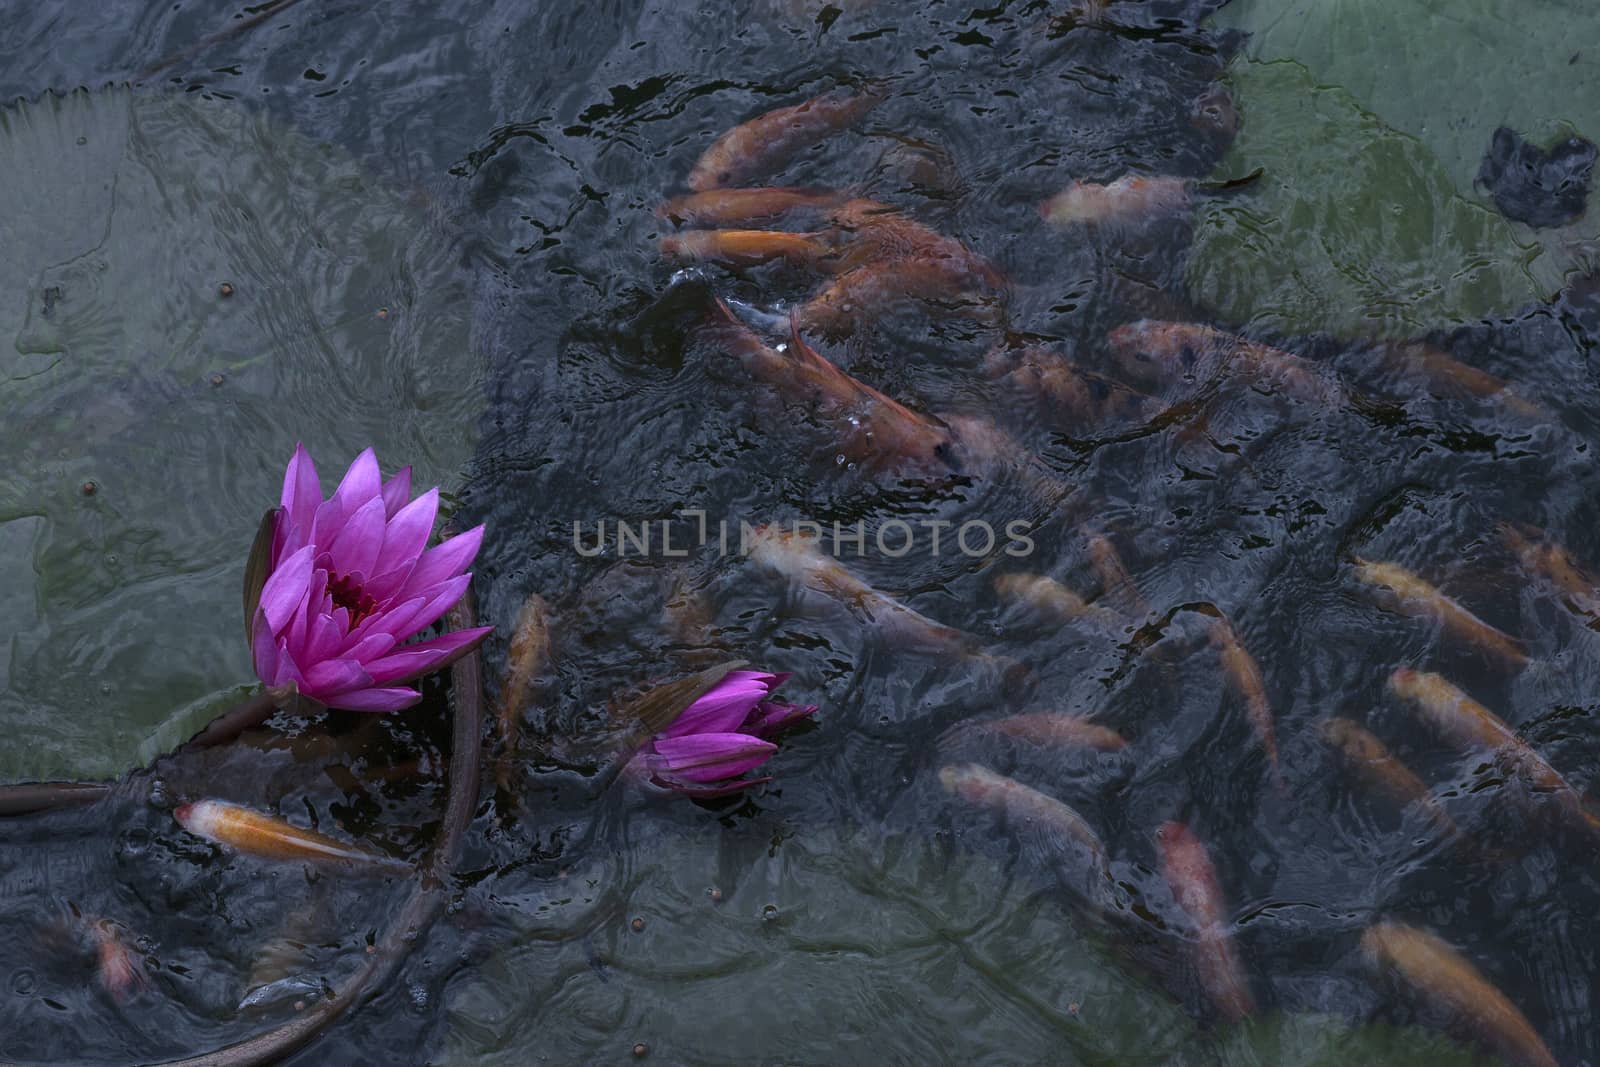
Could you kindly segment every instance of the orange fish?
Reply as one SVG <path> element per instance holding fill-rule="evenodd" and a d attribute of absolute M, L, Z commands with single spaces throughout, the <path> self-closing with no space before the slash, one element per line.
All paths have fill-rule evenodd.
<path fill-rule="evenodd" d="M 1281 789 L 1282 782 L 1275 736 L 1274 717 L 1259 664 L 1244 646 L 1235 629 L 1225 616 L 1213 620 L 1211 628 L 1211 643 L 1218 651 L 1225 676 L 1234 692 L 1245 702 L 1248 717 L 1266 756 L 1273 774 Z"/>
<path fill-rule="evenodd" d="M 1081 620 L 1090 622 L 1110 633 L 1126 627 L 1127 620 L 1120 614 L 1102 605 L 1088 602 L 1062 583 L 1043 575 L 1020 573 L 1005 573 L 994 577 L 994 586 L 1000 596 L 1022 604 L 1041 617 L 1057 623 L 1067 623 Z"/>
<path fill-rule="evenodd" d="M 498 718 L 501 752 L 497 767 L 497 780 L 503 789 L 509 785 L 510 759 L 517 747 L 521 713 L 527 704 L 538 676 L 549 662 L 550 653 L 549 613 L 543 599 L 532 593 L 525 602 L 509 642 L 506 671 L 502 684 L 502 697 Z"/>
<path fill-rule="evenodd" d="M 734 267 L 746 267 L 781 258 L 803 266 L 824 269 L 837 250 L 825 235 L 817 233 L 792 233 L 784 231 L 719 229 L 715 230 L 691 230 L 661 237 L 660 248 L 663 255 L 683 260 L 710 261 Z"/>
<path fill-rule="evenodd" d="M 977 764 L 962 763 L 944 766 L 939 773 L 940 783 L 948 793 L 1003 815 L 1016 831 L 1026 828 L 1072 842 L 1088 856 L 1092 875 L 1088 888 L 1092 897 L 1111 882 L 1111 874 L 1104 844 L 1087 822 L 1072 808 L 1055 798 Z"/>
<path fill-rule="evenodd" d="M 1042 203 L 1039 211 L 1046 222 L 1060 226 L 1077 223 L 1122 222 L 1174 214 L 1186 208 L 1191 201 L 1193 184 L 1189 180 L 1171 177 L 1126 175 L 1109 183 L 1075 182 Z"/>
<path fill-rule="evenodd" d="M 1455 836 L 1454 824 L 1424 783 L 1375 736 L 1355 722 L 1345 718 L 1334 717 L 1319 723 L 1320 735 L 1339 755 L 1344 763 L 1364 784 L 1380 793 L 1400 811 L 1415 806 L 1445 836 Z"/>
<path fill-rule="evenodd" d="M 205 800 L 179 806 L 173 813 L 177 821 L 192 834 L 247 854 L 273 860 L 344 863 L 376 873 L 393 874 L 415 873 L 410 865 L 290 824 L 281 819 L 226 802 Z"/>
<path fill-rule="evenodd" d="M 1294 397 L 1328 403 L 1338 399 L 1338 390 L 1324 381 L 1311 362 L 1289 352 L 1200 324 L 1143 320 L 1113 329 L 1107 339 L 1124 372 L 1143 382 L 1171 382 L 1179 378 L 1209 381 L 1224 374 L 1236 365 L 1250 378 L 1275 385 Z"/>
<path fill-rule="evenodd" d="M 1202 988 L 1224 1018 L 1235 1023 L 1255 1013 L 1256 1008 L 1247 978 L 1229 929 L 1232 925 L 1215 868 L 1204 845 L 1181 823 L 1169 821 L 1156 834 L 1163 872 L 1177 904 L 1195 927 L 1194 960 Z"/>
<path fill-rule="evenodd" d="M 1518 395 L 1508 382 L 1496 376 L 1461 362 L 1432 346 L 1418 342 L 1387 347 L 1383 350 L 1400 372 L 1421 381 L 1436 394 L 1447 397 L 1493 400 L 1512 413 L 1529 418 L 1546 419 L 1550 416 L 1537 405 Z"/>
<path fill-rule="evenodd" d="M 1062 423 L 1069 423 L 1073 430 L 1086 432 L 1108 421 L 1144 423 L 1160 412 L 1162 405 L 1156 399 L 1113 380 L 1083 369 L 1063 357 L 1040 346 L 1029 346 L 1018 351 L 995 349 L 985 359 L 983 368 L 986 375 L 1023 389 L 1042 400 Z"/>
<path fill-rule="evenodd" d="M 858 121 L 885 98 L 879 90 L 859 93 L 839 91 L 826 93 L 796 105 L 774 109 L 749 120 L 722 134 L 701 156 L 688 177 L 689 188 L 699 192 L 738 184 L 779 170 L 798 153 Z"/>
<path fill-rule="evenodd" d="M 1565 548 L 1544 536 L 1540 531 L 1531 527 L 1518 527 L 1509 523 L 1501 523 L 1499 531 L 1507 547 L 1517 555 L 1524 568 L 1541 576 L 1568 597 L 1572 608 L 1593 620 L 1600 619 L 1600 584 L 1571 555 Z"/>
<path fill-rule="evenodd" d="M 726 227 L 782 218 L 794 212 L 807 210 L 824 211 L 837 207 L 846 199 L 846 194 L 829 191 L 787 187 L 759 187 L 736 189 L 714 189 L 675 198 L 657 208 L 657 214 L 683 225 L 702 227 Z"/>
<path fill-rule="evenodd" d="M 962 724 L 956 730 L 963 734 L 992 734 L 1014 738 L 1043 746 L 1085 747 L 1103 751 L 1123 751 L 1127 745 L 1126 740 L 1116 731 L 1078 716 L 1054 712 L 1042 711 L 1015 715 L 997 719 Z"/>
<path fill-rule="evenodd" d="M 1355 576 L 1363 585 L 1383 592 L 1384 605 L 1405 615 L 1433 618 L 1448 632 L 1473 644 L 1517 669 L 1527 664 L 1528 657 L 1520 642 L 1484 621 L 1430 584 L 1395 564 L 1366 561 L 1356 557 L 1354 561 Z"/>
<path fill-rule="evenodd" d="M 1457 950 L 1431 933 L 1396 922 L 1379 922 L 1368 928 L 1361 938 L 1362 948 L 1373 965 L 1397 972 L 1431 1008 L 1445 1012 L 1458 1027 L 1473 1034 L 1483 1045 L 1515 1067 L 1556 1067 L 1557 1062 L 1522 1013 Z"/>

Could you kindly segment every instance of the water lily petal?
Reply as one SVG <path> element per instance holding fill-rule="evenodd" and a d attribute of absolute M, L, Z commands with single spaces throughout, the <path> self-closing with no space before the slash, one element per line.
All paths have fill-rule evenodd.
<path fill-rule="evenodd" d="M 433 488 L 399 510 L 389 521 L 383 533 L 382 549 L 373 565 L 366 569 L 368 574 L 386 574 L 408 562 L 415 562 L 427 545 L 437 514 L 439 498 L 438 489 Z"/>
<path fill-rule="evenodd" d="M 475 557 L 481 544 L 484 528 L 480 525 L 448 539 L 423 554 L 399 595 L 406 596 L 460 574 L 465 571 Z"/>
<path fill-rule="evenodd" d="M 727 783 L 707 786 L 699 786 L 664 775 L 656 775 L 651 778 L 652 783 L 672 790 L 682 795 L 697 799 L 711 799 L 725 796 L 740 792 L 757 785 L 765 784 L 773 780 L 771 776 L 743 779 Z"/>
<path fill-rule="evenodd" d="M 262 589 L 260 607 L 274 633 L 281 633 L 291 620 L 292 614 L 304 601 L 312 577 L 311 562 L 315 546 L 307 545 L 294 553 L 280 564 L 267 579 Z"/>
<path fill-rule="evenodd" d="M 657 739 L 652 745 L 658 773 L 663 771 L 690 782 L 703 783 L 736 776 L 765 762 L 777 749 L 776 744 L 739 733 L 701 734 L 682 737 Z"/>
<path fill-rule="evenodd" d="M 267 683 L 271 686 L 280 686 L 293 684 L 304 691 L 304 676 L 295 659 L 281 639 L 278 644 L 275 672 L 273 676 Z"/>
<path fill-rule="evenodd" d="M 424 591 L 426 597 L 421 605 L 405 616 L 397 615 L 392 619 L 386 618 L 381 628 L 403 639 L 431 625 L 459 600 L 471 583 L 471 574 L 464 574 Z"/>
<path fill-rule="evenodd" d="M 451 632 L 424 642 L 402 646 L 391 653 L 378 659 L 365 660 L 366 666 L 375 683 L 381 685 L 414 678 L 440 668 L 457 654 L 481 642 L 493 630 L 490 626 Z"/>
<path fill-rule="evenodd" d="M 412 467 L 409 465 L 396 472 L 393 478 L 384 483 L 381 493 L 386 509 L 386 514 L 392 519 L 410 497 L 412 474 Z"/>
<path fill-rule="evenodd" d="M 340 514 L 347 518 L 370 499 L 382 499 L 382 478 L 373 448 L 369 447 L 357 456 L 348 469 L 335 492 L 333 499 L 339 501 Z"/>
<path fill-rule="evenodd" d="M 333 563 L 332 574 L 343 577 L 371 574 L 382 549 L 385 524 L 384 506 L 380 497 L 373 497 L 357 508 L 350 516 L 329 546 L 329 552 Z"/>
<path fill-rule="evenodd" d="M 346 710 L 377 712 L 391 712 L 412 706 L 421 700 L 420 691 L 404 688 L 367 688 L 340 694 L 330 702 L 329 706 Z"/>
<path fill-rule="evenodd" d="M 309 664 L 314 664 L 330 658 L 338 652 L 345 635 L 331 616 L 319 613 L 311 617 L 307 630 L 307 636 L 303 653 L 297 656 L 300 661 Z"/>
<path fill-rule="evenodd" d="M 348 658 L 342 658 L 323 661 L 307 665 L 304 672 L 305 682 L 302 688 L 306 693 L 333 706 L 335 696 L 353 690 L 370 686 L 372 682 L 370 676 L 358 661 Z"/>
<path fill-rule="evenodd" d="M 277 672 L 278 646 L 270 625 L 262 612 L 258 609 L 254 617 L 252 632 L 252 661 L 258 677 L 265 681 L 274 678 Z"/>
<path fill-rule="evenodd" d="M 734 671 L 683 711 L 663 733 L 663 737 L 678 737 L 699 733 L 728 733 L 736 730 L 768 692 L 763 676 L 752 677 L 753 672 Z"/>
<path fill-rule="evenodd" d="M 801 719 L 811 715 L 818 710 L 818 705 L 795 705 L 772 701 L 761 702 L 741 725 L 741 730 L 763 737 L 769 737 L 778 733 Z"/>
<path fill-rule="evenodd" d="M 280 499 L 281 506 L 285 509 L 290 526 L 299 530 L 301 545 L 309 535 L 317 508 L 322 502 L 320 482 L 314 463 L 303 443 L 297 443 L 296 450 L 287 467 Z"/>

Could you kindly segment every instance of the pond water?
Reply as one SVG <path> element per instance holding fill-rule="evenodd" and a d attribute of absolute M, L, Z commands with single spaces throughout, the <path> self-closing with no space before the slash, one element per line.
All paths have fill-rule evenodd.
<path fill-rule="evenodd" d="M 778 0 L 569 4 L 359 3 L 46 5 L 0 0 L 0 175 L 0 388 L 6 389 L 0 497 L 0 781 L 121 780 L 95 805 L 0 820 L 0 1064 L 151 1063 L 197 1056 L 312 1013 L 414 914 L 411 881 L 240 857 L 186 834 L 172 816 L 182 801 L 228 799 L 417 861 L 445 824 L 456 694 L 446 673 L 396 715 L 281 716 L 223 748 L 167 754 L 253 685 L 237 600 L 247 548 L 297 440 L 330 477 L 363 447 L 443 488 L 449 521 L 488 529 L 474 569 L 489 719 L 498 709 L 510 635 L 531 594 L 548 604 L 551 648 L 509 754 L 484 730 L 485 769 L 458 864 L 393 969 L 292 1063 L 1374 1063 L 1549 1062 L 1483 1035 L 1493 985 L 1560 1064 L 1600 1063 L 1595 1000 L 1600 891 L 1587 798 L 1600 748 L 1595 602 L 1520 544 L 1559 545 L 1584 570 L 1600 567 L 1597 212 L 1587 191 L 1600 105 L 1596 13 L 1566 0 L 1004 3 Z M 617 695 L 733 658 L 792 674 L 781 694 L 817 706 L 744 794 L 699 803 L 611 777 Z M 730 266 L 664 255 L 682 220 L 661 214 L 718 134 L 773 108 L 852 90 L 880 98 L 869 112 L 755 180 L 838 194 L 827 208 L 753 226 L 822 233 L 820 259 Z M 741 345 L 785 346 L 792 310 L 823 357 L 929 421 L 852 423 L 822 402 L 841 379 L 775 377 Z M 884 598 L 740 554 L 741 523 L 863 531 L 836 559 Z M 1397 668 L 1436 672 L 1501 718 L 1528 749 L 1465 747 L 1395 691 Z M 1370 951 L 1381 922 L 1432 931 L 1482 976 L 1465 1012 Z M 1103 844 L 1108 878 L 1057 823 L 965 799 L 969 762 L 1068 804 Z M 1416 772 L 1432 799 L 1404 810 L 1329 743 L 1331 719 L 1357 722 Z M 809 302 L 878 239 L 946 265 L 926 279 Z M 1089 717 L 1127 742 L 1116 748 L 1026 741 L 981 724 L 1034 711 Z M 1190 834 L 1215 867 L 1220 921 L 1200 924 L 1165 872 Z M 1250 1011 L 1234 1011 L 1210 979 L 1218 935 L 1232 942 Z M 96 975 L 107 935 L 130 947 L 146 979 L 116 990 Z M 1091 601 L 1064 616 L 1028 598 L 1037 574 Z M 1361 561 L 1403 567 L 1413 592 L 1398 605 Z M 960 435 L 930 453 L 893 435 L 907 424 Z M 1531 750 L 1565 777 L 1527 795 Z"/>

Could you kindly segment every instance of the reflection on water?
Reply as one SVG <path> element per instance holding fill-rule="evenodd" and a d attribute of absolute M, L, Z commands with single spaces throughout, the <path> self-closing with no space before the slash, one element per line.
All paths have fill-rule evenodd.
<path fill-rule="evenodd" d="M 1595 757 L 1593 631 L 1584 601 L 1504 538 L 1506 524 L 1595 568 L 1595 394 L 1586 362 L 1600 321 L 1587 283 L 1497 318 L 1391 338 L 1274 333 L 1191 301 L 1189 213 L 1171 209 L 1086 220 L 1087 191 L 1052 225 L 1038 208 L 1072 184 L 1140 175 L 1215 181 L 1237 126 L 1218 89 L 1239 38 L 1203 24 L 1207 4 L 1112 2 L 1100 16 L 1059 5 L 717 3 L 293 8 L 133 96 L 165 116 L 188 89 L 213 124 L 262 113 L 362 160 L 361 194 L 391 207 L 324 214 L 288 199 L 256 231 L 305 244 L 269 266 L 304 281 L 225 332 L 266 276 L 230 271 L 238 295 L 167 290 L 84 320 L 83 336 L 186 353 L 178 365 L 121 351 L 92 385 L 108 440 L 168 449 L 173 470 L 203 482 L 206 558 L 143 536 L 106 470 L 74 466 L 62 438 L 80 401 L 42 401 L 14 469 L 56 487 L 57 509 L 15 507 L 0 552 L 85 595 L 27 596 L 11 647 L 8 721 L 38 735 L 99 737 L 78 692 L 107 678 L 164 678 L 175 692 L 153 716 L 237 679 L 232 571 L 293 437 L 351 454 L 401 412 L 417 458 L 451 469 L 474 433 L 460 511 L 490 528 L 477 577 L 494 676 L 528 595 L 544 598 L 551 640 L 503 784 L 485 785 L 447 918 L 418 943 L 393 986 L 341 1022 L 303 1061 L 589 1062 L 645 1054 L 672 1063 L 959 1061 L 1467 1063 L 1477 1055 L 1415 977 L 1377 974 L 1361 940 L 1385 919 L 1432 931 L 1500 989 L 1563 1064 L 1593 1062 L 1596 886 L 1581 805 Z M 279 1020 L 354 969 L 402 890 L 228 856 L 178 830 L 171 807 L 202 795 L 271 808 L 299 823 L 414 859 L 439 816 L 447 702 L 437 684 L 428 703 L 392 718 L 280 723 L 234 748 L 162 764 L 99 807 L 7 823 L 0 930 L 12 968 L 0 993 L 0 1057 L 144 1060 L 212 1047 Z M 846 311 L 848 326 L 807 335 L 824 359 L 906 409 L 906 417 L 838 379 L 768 374 L 793 310 L 831 282 L 805 263 L 668 263 L 659 248 L 682 227 L 658 213 L 717 134 L 763 111 L 869 83 L 886 96 L 861 120 L 795 155 L 772 180 L 882 202 L 1003 273 L 981 315 L 934 286 Z M 608 703 L 618 691 L 732 656 L 793 673 L 784 695 L 823 708 L 770 762 L 773 784 L 712 806 L 599 785 Z M 700 544 L 687 556 L 577 552 L 573 524 L 671 522 L 695 508 L 714 522 L 861 524 L 869 547 L 893 523 L 1026 523 L 1033 552 L 845 552 L 846 581 Z M 129 75 L 211 33 L 221 14 L 128 4 L 119 45 L 14 4 L 0 77 L 14 95 Z M 1529 764 L 1467 750 L 1389 685 L 1399 667 L 1436 672 L 1503 720 L 1570 784 L 1524 798 Z M 23 359 L 45 358 L 93 259 L 90 242 L 33 267 L 10 287 Z M 1068 807 L 1103 848 L 1106 878 L 1086 880 L 1086 834 L 1052 832 L 1048 804 L 968 804 L 942 787 L 940 769 L 973 762 Z M 1357 725 L 1423 782 L 1434 804 L 1400 808 L 1329 741 L 1331 716 Z M 1363 294 L 1384 289 L 1384 229 L 1350 216 L 1272 219 L 1296 241 L 1352 241 Z M 217 642 L 210 658 L 159 654 L 160 673 L 118 661 L 150 649 L 125 621 L 192 618 Z M 397 290 L 460 316 L 437 328 L 410 318 L 365 369 L 344 366 Z M 104 620 L 77 658 L 23 670 L 57 602 Z M 141 951 L 149 988 L 116 994 L 94 980 L 94 931 L 108 929 Z M 475 425 L 460 398 L 395 386 L 397 369 L 459 387 L 469 312 L 485 402 Z M 1277 172 L 1197 197 L 1242 227 L 1284 188 Z M 933 446 L 907 467 L 859 450 L 862 412 Z M 236 374 L 247 396 L 240 448 L 218 455 L 216 422 L 174 417 L 229 401 Z M 382 197 L 379 184 L 428 199 L 467 236 L 459 249 Z M 1126 743 L 1083 746 L 1015 715 L 1084 715 Z M 981 425 L 998 463 L 948 462 L 936 434 Z M 309 387 L 254 332 L 316 354 L 329 377 Z M 1218 935 L 1231 939 L 1246 997 L 1217 997 Z M 863 219 L 822 216 L 794 227 L 859 246 Z M 101 540 L 75 547 L 49 533 L 69 501 Z M 1431 597 L 1436 593 L 1515 641 L 1525 667 Z M 1419 583 L 1383 593 L 1356 560 L 1401 567 Z M 203 126 L 169 118 L 191 161 L 211 161 Z M 1203 845 L 1216 893 L 1185 892 L 1205 871 L 1174 839 Z M 1459 193 L 1430 178 L 1415 185 L 1446 218 Z M 303 257 L 355 231 L 367 241 L 310 264 Z M 123 752 L 75 741 L 66 766 Z M 750 337 L 714 315 L 720 297 Z M 231 351 L 225 387 L 205 377 Z"/>

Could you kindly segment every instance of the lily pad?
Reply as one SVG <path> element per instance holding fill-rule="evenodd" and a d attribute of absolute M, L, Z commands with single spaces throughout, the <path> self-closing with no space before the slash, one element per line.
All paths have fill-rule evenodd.
<path fill-rule="evenodd" d="M 1194 242 L 1186 275 L 1194 297 L 1231 322 L 1284 333 L 1325 331 L 1348 336 L 1382 335 L 1401 338 L 1511 310 L 1556 290 L 1561 273 L 1538 269 L 1541 248 L 1498 214 L 1464 197 L 1428 146 L 1363 109 L 1347 91 L 1322 86 L 1299 63 L 1239 61 L 1230 68 L 1230 81 L 1247 117 L 1243 129 L 1218 173 L 1237 175 L 1261 169 L 1263 177 L 1243 192 L 1210 198 L 1196 211 Z"/>
<path fill-rule="evenodd" d="M 371 179 L 355 161 L 236 103 L 109 89 L 50 96 L 0 109 L 0 391 L 6 418 L 0 421 L 0 588 L 8 610 L 0 614 L 0 719 L 13 741 L 0 749 L 0 779 L 115 776 L 147 755 L 152 745 L 190 732 L 253 675 L 237 622 L 242 571 L 259 515 L 276 501 L 283 466 L 299 438 L 334 471 L 370 443 L 388 464 L 415 463 L 420 484 L 451 483 L 473 447 L 481 394 L 458 247 L 429 222 L 425 204 Z"/>

